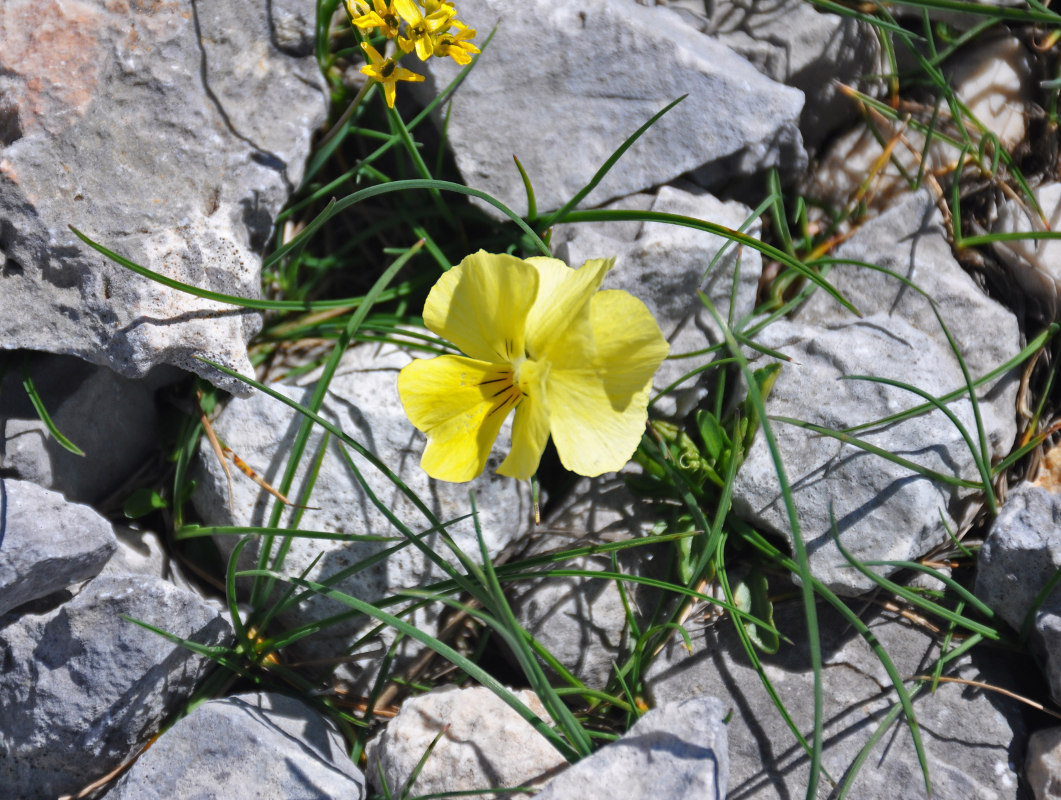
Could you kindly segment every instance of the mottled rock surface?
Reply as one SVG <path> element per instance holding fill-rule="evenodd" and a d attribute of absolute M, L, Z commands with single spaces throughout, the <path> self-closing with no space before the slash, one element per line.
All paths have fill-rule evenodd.
<path fill-rule="evenodd" d="M 1025 773 L 1027 781 L 1035 800 L 1055 800 L 1061 796 L 1061 728 L 1056 727 L 1037 731 L 1029 739 Z"/>
<path fill-rule="evenodd" d="M 675 702 L 697 695 L 719 697 L 730 716 L 728 724 L 729 800 L 768 800 L 806 796 L 809 759 L 781 716 L 751 664 L 728 618 L 713 625 L 685 623 L 692 640 L 692 655 L 676 635 L 651 668 L 647 680 L 649 696 L 657 704 Z M 914 706 L 927 758 L 935 798 L 1016 798 L 1027 733 L 1022 704 L 994 692 L 975 690 L 961 684 L 943 682 L 931 693 L 925 687 L 915 694 Z M 840 615 L 819 604 L 818 613 L 823 655 L 824 743 L 819 796 L 828 796 L 846 776 L 853 761 L 897 701 L 888 673 L 864 639 Z M 847 796 L 870 799 L 923 800 L 926 796 L 924 781 L 909 730 L 900 715 L 870 752 L 854 779 Z M 800 602 L 794 601 L 775 606 L 775 625 L 795 643 L 783 645 L 774 657 L 760 653 L 765 673 L 802 734 L 808 734 L 813 725 L 813 681 Z M 931 672 L 939 652 L 932 636 L 911 623 L 872 613 L 862 617 L 902 678 Z M 977 680 L 1019 693 L 1028 686 L 1029 665 L 1007 653 L 980 650 L 949 664 L 943 675 Z M 919 684 L 907 682 L 907 689 L 913 692 Z"/>
<path fill-rule="evenodd" d="M 106 367 L 95 366 L 73 356 L 35 354 L 23 364 L 21 354 L 13 355 L 0 387 L 0 468 L 10 474 L 62 493 L 69 501 L 95 503 L 105 499 L 139 468 L 156 448 L 160 434 L 155 399 L 156 389 L 183 374 L 174 368 L 159 369 L 143 380 L 125 379 Z M 80 456 L 57 443 L 32 405 L 22 384 L 24 369 L 57 429 L 83 452 Z"/>
<path fill-rule="evenodd" d="M 213 663 L 126 619 L 124 615 L 204 645 L 217 645 L 231 637 L 231 629 L 221 615 L 195 595 L 161 580 L 118 575 L 97 577 L 72 599 L 54 609 L 0 619 L 0 698 L 4 699 L 0 721 L 0 783 L 11 796 L 29 800 L 51 800 L 61 794 L 75 793 L 137 753 L 191 692 Z"/>
<path fill-rule="evenodd" d="M 371 783 L 379 789 L 378 773 L 382 772 L 391 790 L 404 786 L 437 735 L 445 729 L 413 786 L 414 796 L 437 792 L 485 790 L 506 787 L 540 785 L 542 781 L 564 767 L 566 763 L 558 751 L 527 722 L 490 690 L 481 686 L 465 689 L 447 686 L 408 700 L 380 736 L 370 742 L 367 748 L 368 767 L 366 773 Z M 516 697 L 542 719 L 548 718 L 537 696 L 528 690 L 515 691 Z M 468 796 L 470 800 L 494 797 L 490 792 Z M 526 794 L 504 796 L 526 798 Z"/>
<path fill-rule="evenodd" d="M 729 773 L 728 736 L 725 705 L 714 697 L 696 696 L 649 710 L 619 740 L 608 745 L 569 768 L 548 783 L 536 797 L 542 800 L 566 800 L 571 797 L 586 800 L 612 800 L 619 797 L 682 800 L 693 797 L 714 800 L 726 799 Z"/>
<path fill-rule="evenodd" d="M 863 375 L 901 381 L 939 398 L 965 386 L 959 363 L 925 297 L 897 278 L 855 264 L 832 269 L 826 278 L 865 316 L 860 320 L 820 289 L 793 319 L 774 322 L 756 338 L 759 343 L 789 356 L 766 404 L 767 413 L 840 430 L 868 424 L 922 404 L 923 398 L 902 388 L 849 377 Z M 833 540 L 833 519 L 843 545 L 859 560 L 914 560 L 948 538 L 941 513 L 953 530 L 962 527 L 977 506 L 969 491 L 945 484 L 863 449 L 777 419 L 773 424 L 814 574 L 839 594 L 855 595 L 873 588 L 873 582 L 850 567 Z M 974 381 L 1018 354 L 1021 343 L 1015 317 L 983 293 L 953 259 L 930 195 L 914 194 L 890 212 L 866 224 L 837 252 L 838 257 L 878 264 L 921 287 L 935 302 Z M 873 445 L 936 472 L 974 481 L 980 479 L 968 441 L 938 409 L 902 421 L 859 429 L 853 433 Z M 764 437 L 758 435 L 736 479 L 734 510 L 749 522 L 791 539 L 792 535 L 775 467 Z M 983 387 L 977 395 L 988 448 L 987 463 L 1009 452 L 1016 433 L 1015 400 L 1018 376 L 1010 372 Z M 947 404 L 976 444 L 976 422 L 968 398 L 959 397 Z M 774 360 L 757 356 L 754 367 Z"/>
<path fill-rule="evenodd" d="M 9 611 L 23 604 L 92 578 L 102 570 L 118 546 L 112 526 L 87 506 L 69 503 L 60 495 L 29 482 L 0 479 L 0 618 Z"/>
<path fill-rule="evenodd" d="M 1010 492 L 979 553 L 976 586 L 977 595 L 1017 632 L 1024 632 L 1027 623 L 1030 643 L 1040 653 L 1054 699 L 1061 697 L 1061 597 L 1056 589 L 1051 591 L 1033 611 L 1037 597 L 1061 567 L 1061 495 L 1023 483 Z"/>
<path fill-rule="evenodd" d="M 816 146 L 838 127 L 858 116 L 856 104 L 839 90 L 841 84 L 871 92 L 877 81 L 872 78 L 884 69 L 878 39 L 868 25 L 853 18 L 821 12 L 805 0 L 724 0 L 705 2 L 698 0 L 672 0 L 667 5 L 678 10 L 690 24 L 715 38 L 745 58 L 772 79 L 805 92 L 806 102 L 800 118 L 800 130 L 809 146 Z"/>
<path fill-rule="evenodd" d="M 446 135 L 466 184 L 489 193 L 522 215 L 527 211 L 525 188 L 511 158 L 516 155 L 532 180 L 539 211 L 556 209 L 586 184 L 623 141 L 672 100 L 689 95 L 650 129 L 585 200 L 587 207 L 657 186 L 693 170 L 705 185 L 776 166 L 796 170 L 806 162 L 797 124 L 804 100 L 802 92 L 773 82 L 723 45 L 685 24 L 678 15 L 664 7 L 645 7 L 622 0 L 582 0 L 576 4 L 537 0 L 513 4 L 499 0 L 467 0 L 460 4 L 460 19 L 483 33 L 499 22 L 495 36 L 455 95 Z M 460 68 L 448 60 L 431 60 L 424 94 L 433 97 L 453 80 Z"/>
<path fill-rule="evenodd" d="M 504 447 L 496 447 L 483 475 L 469 484 L 434 482 L 418 466 L 426 439 L 411 426 L 399 402 L 396 385 L 398 370 L 412 359 L 408 352 L 393 345 L 357 347 L 346 354 L 331 385 L 321 412 L 393 470 L 442 523 L 470 514 L 469 489 L 475 489 L 481 527 L 489 554 L 495 556 L 532 523 L 532 510 L 528 487 L 493 473 L 504 456 Z M 293 540 L 284 563 L 284 574 L 299 575 L 324 553 L 308 575 L 312 581 L 331 576 L 406 540 L 388 518 L 390 513 L 416 534 L 424 533 L 434 525 L 396 485 L 368 461 L 347 447 L 349 457 L 387 513 L 376 506 L 339 450 L 338 442 L 331 436 L 310 498 L 291 500 L 311 506 L 299 512 L 301 529 L 394 537 L 386 542 L 355 542 L 302 538 Z M 279 401 L 258 392 L 249 398 L 232 400 L 214 423 L 218 437 L 272 486 L 279 486 L 301 416 Z M 207 524 L 266 525 L 275 499 L 235 469 L 230 499 L 228 481 L 208 442 L 202 441 L 194 502 Z M 342 579 L 335 588 L 371 602 L 391 595 L 403 588 L 424 588 L 445 575 L 416 547 L 408 545 L 383 559 Z M 305 645 L 318 658 L 332 658 L 350 646 L 353 633 L 366 626 L 363 618 L 326 630 Z M 285 616 L 290 625 L 317 619 L 348 608 L 335 601 L 313 597 Z M 475 559 L 480 557 L 472 520 L 465 518 L 446 528 L 458 545 Z M 293 483 L 296 492 L 307 485 L 307 467 L 324 446 L 323 431 L 316 427 Z M 306 405 L 312 395 L 312 375 L 299 386 L 276 386 L 277 391 Z M 424 542 L 443 558 L 456 561 L 437 531 L 426 534 Z M 437 622 L 437 611 L 423 611 L 411 619 L 427 631 Z M 224 552 L 230 553 L 236 541 L 233 537 L 217 537 Z M 243 550 L 248 567 L 257 551 L 257 542 Z M 284 520 L 295 511 L 288 508 Z"/>
<path fill-rule="evenodd" d="M 107 795 L 110 800 L 171 800 L 175 798 L 217 798 L 221 800 L 252 800 L 269 797 L 291 800 L 319 800 L 323 798 L 364 799 L 364 777 L 350 760 L 343 739 L 334 726 L 313 709 L 298 700 L 279 694 L 245 694 L 207 702 L 178 722 L 145 752 Z"/>
<path fill-rule="evenodd" d="M 259 316 L 169 289 L 117 266 L 78 241 L 69 225 L 138 263 L 177 280 L 217 292 L 258 297 L 261 251 L 271 233 L 272 219 L 301 177 L 311 135 L 324 118 L 326 97 L 309 40 L 296 29 L 313 21 L 312 0 L 280 4 L 231 0 L 208 3 L 9 0 L 0 7 L 0 346 L 72 354 L 130 377 L 143 376 L 154 364 L 169 363 L 207 376 L 221 386 L 245 394 L 245 387 L 194 360 L 201 355 L 249 374 L 245 343 L 260 327 Z"/>

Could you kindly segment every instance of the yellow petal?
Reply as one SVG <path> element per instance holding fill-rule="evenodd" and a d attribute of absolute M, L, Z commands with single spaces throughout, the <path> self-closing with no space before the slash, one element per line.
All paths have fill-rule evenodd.
<path fill-rule="evenodd" d="M 396 95 L 396 89 L 394 80 L 384 80 L 382 83 L 384 90 L 386 103 L 389 108 L 393 108 L 395 103 Z"/>
<path fill-rule="evenodd" d="M 618 290 L 603 290 L 590 300 L 590 319 L 596 345 L 596 368 L 604 379 L 609 396 L 616 407 L 626 407 L 629 397 L 640 391 L 647 390 L 661 362 L 669 353 L 669 345 L 652 314 L 642 301 L 626 292 Z"/>
<path fill-rule="evenodd" d="M 523 396 L 517 406 L 513 422 L 511 451 L 497 470 L 499 474 L 521 480 L 529 479 L 536 471 L 549 437 L 549 419 L 547 398 L 545 390 L 548 367 L 536 362 L 524 362 L 519 372 L 519 386 Z"/>
<path fill-rule="evenodd" d="M 414 82 L 421 82 L 425 80 L 424 76 L 401 67 L 396 67 L 392 72 L 392 76 L 394 80 L 400 80 Z"/>
<path fill-rule="evenodd" d="M 366 55 L 369 59 L 372 66 L 377 68 L 384 63 L 385 60 L 379 52 L 370 44 L 362 41 L 361 46 Z"/>
<path fill-rule="evenodd" d="M 492 363 L 510 362 L 522 356 L 527 315 L 538 292 L 538 272 L 529 264 L 513 256 L 480 252 L 467 257 L 458 265 L 442 275 L 431 290 L 425 303 L 423 316 L 426 326 L 435 333 L 447 339 L 469 357 Z"/>
<path fill-rule="evenodd" d="M 627 462 L 639 443 L 647 418 L 648 389 L 632 396 L 624 409 L 615 408 L 602 380 L 594 369 L 553 371 L 548 388 L 548 398 L 551 412 L 550 427 L 560 460 L 568 470 L 589 477 L 620 470 Z"/>
<path fill-rule="evenodd" d="M 519 390 L 513 386 L 511 370 L 504 366 L 451 355 L 445 355 L 430 359 L 417 359 L 402 369 L 398 378 L 399 397 L 412 424 L 426 434 L 429 440 L 420 463 L 424 471 L 433 478 L 455 482 L 470 481 L 482 472 L 501 425 L 520 397 Z"/>
<path fill-rule="evenodd" d="M 434 46 L 434 39 L 429 35 L 421 35 L 416 38 L 415 48 L 418 58 L 422 61 L 426 61 L 433 54 Z"/>
<path fill-rule="evenodd" d="M 422 13 L 413 0 L 394 0 L 393 6 L 398 15 L 408 24 L 415 24 L 420 21 L 423 17 Z"/>
<path fill-rule="evenodd" d="M 561 260 L 535 257 L 527 260 L 539 273 L 539 289 L 537 298 L 527 318 L 526 326 L 528 355 L 533 358 L 554 361 L 574 355 L 579 361 L 592 350 L 591 331 L 585 327 L 588 319 L 588 301 L 598 290 L 605 275 L 614 263 L 614 259 L 597 259 L 588 261 L 578 270 L 570 269 Z"/>
<path fill-rule="evenodd" d="M 621 469 L 631 457 L 641 438 L 647 418 L 647 406 L 652 377 L 669 348 L 653 317 L 642 302 L 623 291 L 605 291 L 594 296 L 590 304 L 590 320 L 597 345 L 595 363 L 583 367 L 553 368 L 548 378 L 548 396 L 551 433 L 562 463 L 568 470 L 590 477 Z"/>

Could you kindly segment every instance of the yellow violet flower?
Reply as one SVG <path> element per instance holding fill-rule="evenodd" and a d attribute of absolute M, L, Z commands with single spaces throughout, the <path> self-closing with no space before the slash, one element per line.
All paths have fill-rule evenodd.
<path fill-rule="evenodd" d="M 436 35 L 449 29 L 454 13 L 453 7 L 442 4 L 425 17 L 422 11 L 413 0 L 393 0 L 396 12 L 405 22 L 404 36 L 399 36 L 397 42 L 404 52 L 408 53 L 414 50 L 421 61 L 426 61 L 434 52 Z"/>
<path fill-rule="evenodd" d="M 468 27 L 459 21 L 453 20 L 452 27 L 458 30 L 456 34 L 446 33 L 440 34 L 436 39 L 433 55 L 441 57 L 451 56 L 457 64 L 464 66 L 471 62 L 471 55 L 479 53 L 479 49 L 468 40 L 476 36 L 476 30 Z"/>
<path fill-rule="evenodd" d="M 397 66 L 397 62 L 393 59 L 385 59 L 372 45 L 362 42 L 361 46 L 369 59 L 370 64 L 363 66 L 360 71 L 383 85 L 387 104 L 390 109 L 394 107 L 396 91 L 395 83 L 399 80 L 414 82 L 424 81 L 424 76 L 414 73 L 407 69 Z"/>
<path fill-rule="evenodd" d="M 576 271 L 555 258 L 526 258 L 480 251 L 442 275 L 430 292 L 422 314 L 427 328 L 452 342 L 465 354 L 413 360 L 398 377 L 399 396 L 411 423 L 429 437 L 420 465 L 433 478 L 456 482 L 469 481 L 481 473 L 504 420 L 513 409 L 512 449 L 498 469 L 499 474 L 527 480 L 536 470 L 550 434 L 565 468 L 588 477 L 619 470 L 636 450 L 647 421 L 647 406 L 652 376 L 670 349 L 649 309 L 625 290 L 598 290 L 614 260 L 590 260 Z"/>

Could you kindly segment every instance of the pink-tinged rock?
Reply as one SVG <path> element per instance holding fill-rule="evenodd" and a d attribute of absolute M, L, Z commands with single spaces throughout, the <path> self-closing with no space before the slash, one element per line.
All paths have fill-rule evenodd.
<path fill-rule="evenodd" d="M 301 178 L 311 136 L 324 117 L 326 98 L 312 52 L 313 0 L 237 2 L 124 2 L 120 0 L 9 0 L 0 6 L 0 349 L 22 348 L 75 355 L 135 378 L 162 362 L 201 373 L 228 389 L 242 386 L 195 360 L 200 355 L 249 373 L 245 344 L 261 325 L 257 315 L 169 289 L 125 270 L 86 247 L 68 229 L 71 224 L 104 245 L 149 268 L 186 283 L 226 294 L 259 296 L 260 254 L 270 235 L 273 217 Z"/>

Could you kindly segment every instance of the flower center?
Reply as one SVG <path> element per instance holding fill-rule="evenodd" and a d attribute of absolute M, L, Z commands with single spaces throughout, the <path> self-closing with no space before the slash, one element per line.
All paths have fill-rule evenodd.
<path fill-rule="evenodd" d="M 491 408 L 487 415 L 488 417 L 500 412 L 504 414 L 517 406 L 524 395 L 519 386 L 517 374 L 518 367 L 513 369 L 500 368 L 478 384 L 483 387 L 491 404 Z"/>

